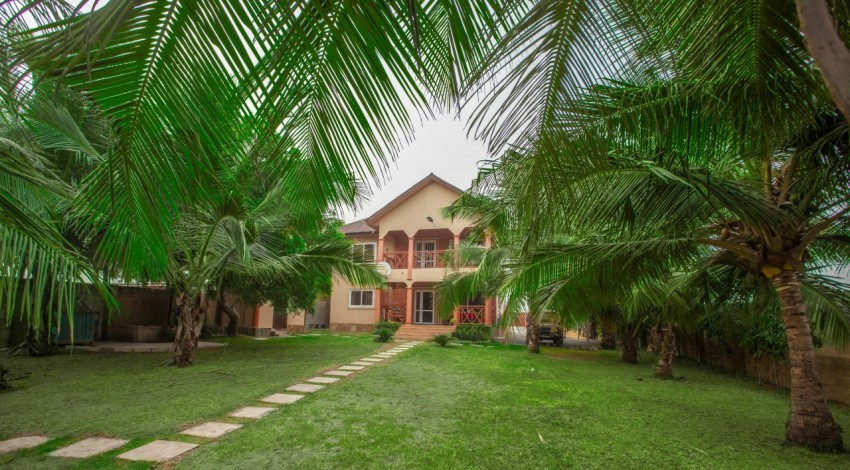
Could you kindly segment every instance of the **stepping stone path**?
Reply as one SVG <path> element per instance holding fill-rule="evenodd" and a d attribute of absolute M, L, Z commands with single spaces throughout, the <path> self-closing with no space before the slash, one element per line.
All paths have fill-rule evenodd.
<path fill-rule="evenodd" d="M 303 384 L 298 384 L 291 386 L 286 389 L 288 391 L 298 392 L 311 393 L 321 390 L 325 386 L 320 385 L 301 383 Z"/>
<path fill-rule="evenodd" d="M 125 445 L 129 440 L 110 438 L 94 437 L 82 440 L 70 445 L 51 452 L 49 455 L 57 457 L 74 458 L 87 458 L 116 449 Z"/>
<path fill-rule="evenodd" d="M 352 375 L 355 372 L 351 371 L 337 370 L 334 370 L 330 371 L 324 372 L 325 375 L 329 375 L 343 377 Z"/>
<path fill-rule="evenodd" d="M 327 377 L 318 376 L 306 380 L 306 382 L 325 384 L 329 384 L 334 383 L 340 380 L 339 378 Z"/>
<path fill-rule="evenodd" d="M 404 344 L 327 372 L 301 383 L 290 386 L 286 390 L 291 392 L 312 393 L 320 390 L 326 386 L 317 384 L 331 384 L 339 381 L 341 377 L 346 377 L 422 343 L 417 341 Z M 132 461 L 166 462 L 195 449 L 200 444 L 162 440 L 157 440 L 121 454 L 116 458 Z M 59 457 L 84 459 L 117 449 L 127 444 L 127 440 L 115 438 L 91 437 L 79 441 L 51 452 L 50 456 Z M 239 423 L 206 422 L 185 430 L 179 434 L 208 438 L 219 438 L 242 427 Z M 0 455 L 38 446 L 50 440 L 47 436 L 21 436 L 0 442 Z M 230 417 L 253 419 L 260 419 L 279 408 L 272 407 L 244 406 L 229 414 Z M 268 403 L 287 405 L 302 399 L 305 395 L 286 393 L 277 393 L 259 400 Z M 265 340 L 270 338 L 263 337 L 255 340 Z"/>
<path fill-rule="evenodd" d="M 278 408 L 266 407 L 261 407 L 245 406 L 228 415 L 232 417 L 254 419 L 260 419 L 266 415 L 276 410 Z"/>
<path fill-rule="evenodd" d="M 197 447 L 199 444 L 161 440 L 157 440 L 148 444 L 119 455 L 118 458 L 126 460 L 138 461 L 165 462 L 181 455 Z"/>
<path fill-rule="evenodd" d="M 280 404 L 291 404 L 299 400 L 305 396 L 303 395 L 289 394 L 277 393 L 264 398 L 260 401 L 271 403 Z"/>
<path fill-rule="evenodd" d="M 242 425 L 229 423 L 211 422 L 207 422 L 181 432 L 182 434 L 200 437 L 213 438 L 217 438 L 242 427 Z"/>
<path fill-rule="evenodd" d="M 48 441 L 50 438 L 43 436 L 24 436 L 1 441 L 0 442 L 0 455 L 17 451 L 22 449 L 26 449 L 38 446 Z"/>

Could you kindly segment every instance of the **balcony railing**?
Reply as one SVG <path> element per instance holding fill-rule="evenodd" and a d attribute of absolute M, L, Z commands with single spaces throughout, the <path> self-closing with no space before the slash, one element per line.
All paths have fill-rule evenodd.
<path fill-rule="evenodd" d="M 444 257 L 446 250 L 432 250 L 430 251 L 414 251 L 414 262 L 413 264 L 414 268 L 443 268 L 447 266 Z"/>
<path fill-rule="evenodd" d="M 469 323 L 478 323 L 483 324 L 485 321 L 485 306 L 481 305 L 466 305 L 458 307 L 458 324 Z"/>
<path fill-rule="evenodd" d="M 408 252 L 391 252 L 384 255 L 384 260 L 394 269 L 407 269 Z"/>

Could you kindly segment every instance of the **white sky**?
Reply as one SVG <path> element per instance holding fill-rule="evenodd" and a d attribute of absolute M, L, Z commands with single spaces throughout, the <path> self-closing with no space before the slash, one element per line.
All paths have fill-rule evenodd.
<path fill-rule="evenodd" d="M 479 162 L 488 158 L 484 144 L 467 137 L 463 120 L 450 115 L 438 115 L 434 120 L 426 121 L 416 129 L 415 141 L 402 150 L 396 163 L 389 166 L 387 183 L 376 189 L 366 203 L 358 211 L 346 210 L 341 216 L 346 223 L 367 217 L 388 203 L 411 186 L 431 173 L 462 189 L 467 189 L 478 172 Z"/>

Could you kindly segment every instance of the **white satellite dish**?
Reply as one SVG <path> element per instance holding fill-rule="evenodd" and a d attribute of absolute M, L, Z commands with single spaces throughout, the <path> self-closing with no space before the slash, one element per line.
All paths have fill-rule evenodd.
<path fill-rule="evenodd" d="M 391 266 L 388 262 L 384 261 L 378 263 L 378 270 L 384 274 L 386 276 L 390 276 L 388 275 L 392 272 L 392 268 Z"/>

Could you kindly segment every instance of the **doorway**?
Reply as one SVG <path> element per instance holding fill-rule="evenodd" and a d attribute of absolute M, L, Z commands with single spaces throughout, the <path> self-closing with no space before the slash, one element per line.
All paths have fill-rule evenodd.
<path fill-rule="evenodd" d="M 414 292 L 414 324 L 434 324 L 434 292 L 430 290 L 418 290 Z"/>

